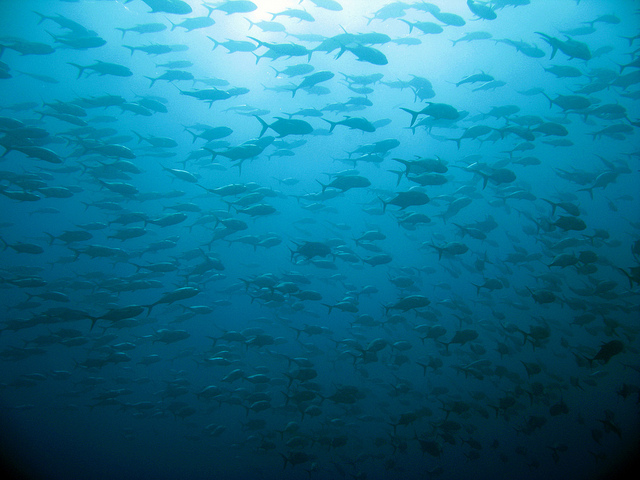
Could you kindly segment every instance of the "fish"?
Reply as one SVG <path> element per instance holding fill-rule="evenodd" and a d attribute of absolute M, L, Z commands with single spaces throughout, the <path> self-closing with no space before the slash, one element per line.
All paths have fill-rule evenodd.
<path fill-rule="evenodd" d="M 0 78 L 5 94 L 0 104 L 1 296 L 0 353 L 3 406 L 18 436 L 37 417 L 40 436 L 61 443 L 53 425 L 94 425 L 98 416 L 110 419 L 99 430 L 64 428 L 65 456 L 41 465 L 44 476 L 120 476 L 116 463 L 155 433 L 154 452 L 180 452 L 180 460 L 138 461 L 135 474 L 156 477 L 158 468 L 182 478 L 221 466 L 228 477 L 248 478 L 271 467 L 296 478 L 413 478 L 425 459 L 436 460 L 417 476 L 486 477 L 507 464 L 513 477 L 541 476 L 551 471 L 581 479 L 616 466 L 638 413 L 627 406 L 636 393 L 637 309 L 640 262 L 637 180 L 638 69 L 633 2 L 616 2 L 615 12 L 596 3 L 574 2 L 562 9 L 527 0 L 469 0 L 455 8 L 446 2 L 300 0 L 296 2 L 125 0 L 118 2 L 57 2 L 31 13 L 29 1 L 3 5 L 6 30 L 0 40 Z M 75 462 L 78 441 L 91 445 L 95 462 Z M 125 442 L 115 463 L 102 458 L 115 437 Z M 593 449 L 582 440 L 590 436 L 599 444 Z"/>
<path fill-rule="evenodd" d="M 118 64 L 100 61 L 98 61 L 91 65 L 82 66 L 72 62 L 67 62 L 68 64 L 78 68 L 78 79 L 82 77 L 82 75 L 87 70 L 91 71 L 86 75 L 90 75 L 95 72 L 101 76 L 108 75 L 123 77 L 128 77 L 133 75 L 133 73 L 128 67 Z"/>
<path fill-rule="evenodd" d="M 542 37 L 544 41 L 548 43 L 552 48 L 551 59 L 553 59 L 558 50 L 565 54 L 569 57 L 569 60 L 576 58 L 584 60 L 590 60 L 592 56 L 588 47 L 585 43 L 579 42 L 568 37 L 566 41 L 563 41 L 559 39 L 540 32 L 534 32 Z"/>

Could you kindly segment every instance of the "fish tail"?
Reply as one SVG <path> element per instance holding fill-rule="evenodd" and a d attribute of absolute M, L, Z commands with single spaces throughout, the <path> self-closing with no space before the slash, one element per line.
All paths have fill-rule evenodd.
<path fill-rule="evenodd" d="M 329 120 L 323 119 L 321 120 L 323 120 L 331 125 L 330 130 L 328 131 L 332 132 L 337 124 L 339 123 L 337 122 L 333 122 Z"/>
<path fill-rule="evenodd" d="M 136 268 L 136 273 L 138 273 L 142 267 L 141 265 L 138 265 L 132 262 L 128 262 Z"/>
<path fill-rule="evenodd" d="M 463 138 L 457 138 L 459 139 L 454 138 L 450 138 L 446 140 L 448 140 L 456 142 L 457 148 L 459 151 L 461 144 L 461 139 Z"/>
<path fill-rule="evenodd" d="M 258 119 L 262 126 L 262 128 L 259 138 L 262 137 L 269 127 L 269 125 L 261 118 L 257 115 L 254 115 L 254 117 Z"/>
<path fill-rule="evenodd" d="M 585 191 L 589 192 L 591 198 L 593 201 L 593 188 L 595 187 L 588 187 L 586 188 L 578 189 L 578 191 Z"/>
<path fill-rule="evenodd" d="M 380 197 L 378 195 L 379 200 L 382 202 L 383 206 L 383 213 L 386 212 L 386 208 L 389 203 L 390 202 L 387 202 Z M 401 177 L 400 175 L 398 182 L 398 184 Z"/>
<path fill-rule="evenodd" d="M 214 45 L 212 50 L 215 50 L 220 44 L 221 43 L 217 41 L 210 36 L 206 36 L 214 43 Z"/>
<path fill-rule="evenodd" d="M 478 172 L 480 171 L 474 173 L 477 173 L 483 177 L 483 191 L 486 187 L 489 179 L 489 176 L 482 172 Z M 511 157 L 511 153 L 510 151 L 510 155 Z"/>
<path fill-rule="evenodd" d="M 329 304 L 322 303 L 322 305 L 326 306 L 328 309 L 328 314 L 330 314 L 333 308 L 333 306 L 331 305 L 327 305 Z"/>
<path fill-rule="evenodd" d="M 209 11 L 207 17 L 210 17 L 212 13 L 217 7 L 215 7 L 205 4 L 202 5 Z"/>
<path fill-rule="evenodd" d="M 172 22 L 169 18 L 165 16 L 165 17 L 169 22 L 172 26 L 170 31 L 174 31 L 174 30 L 178 25 Z"/>
<path fill-rule="evenodd" d="M 157 79 L 150 77 L 146 76 L 144 77 L 148 79 L 152 82 L 151 83 L 149 88 L 152 88 L 155 83 Z"/>
<path fill-rule="evenodd" d="M 630 288 L 631 290 L 633 287 L 633 280 L 630 274 L 626 272 L 627 271 L 621 268 L 616 268 L 627 277 L 629 282 Z"/>
<path fill-rule="evenodd" d="M 124 28 L 116 28 L 114 29 L 118 30 L 122 32 L 122 38 L 120 39 L 124 39 L 125 35 L 128 30 Z"/>
<path fill-rule="evenodd" d="M 250 36 L 246 37 L 249 38 L 254 41 L 258 44 L 258 47 L 262 46 L 265 44 L 262 41 Z"/>
<path fill-rule="evenodd" d="M 132 130 L 132 131 L 138 138 L 138 144 L 140 144 L 144 139 L 144 137 L 137 132 Z"/>
<path fill-rule="evenodd" d="M 53 243 L 56 237 L 53 236 L 53 235 L 46 232 L 42 232 L 49 237 L 49 245 L 51 246 Z"/>
<path fill-rule="evenodd" d="M 413 28 L 413 24 L 408 21 L 403 19 L 398 19 L 409 26 L 409 33 L 412 33 Z"/>
<path fill-rule="evenodd" d="M 388 172 L 396 174 L 398 177 L 396 186 L 398 186 L 401 180 L 405 173 L 406 172 L 404 172 L 400 170 L 387 170 Z"/>
<path fill-rule="evenodd" d="M 128 45 L 123 45 L 124 48 L 126 48 L 130 49 L 131 53 L 131 57 L 133 55 L 136 48 L 137 47 L 126 46 Z"/>
<path fill-rule="evenodd" d="M 78 75 L 77 78 L 79 79 L 82 75 L 82 74 L 87 67 L 82 66 L 71 62 L 66 62 L 69 64 L 79 69 Z M 0 47 L 2 50 L 0 50 L 0 54 L 1 56 L 1 51 L 5 48 L 4 47 Z"/>
<path fill-rule="evenodd" d="M 185 130 L 193 136 L 193 140 L 192 143 L 196 143 L 195 142 L 198 137 L 195 133 L 190 131 L 191 130 L 186 129 Z"/>
<path fill-rule="evenodd" d="M 249 29 L 247 30 L 249 30 L 256 24 L 249 19 L 245 17 L 244 16 L 245 20 L 247 20 L 249 24 Z"/>
<path fill-rule="evenodd" d="M 412 118 L 410 125 L 410 127 L 412 127 L 416 120 L 418 115 L 419 115 L 419 112 L 404 108 L 401 107 L 400 109 L 410 114 L 411 114 Z"/>
<path fill-rule="evenodd" d="M 552 206 L 552 210 L 551 215 L 554 215 L 556 210 L 557 204 L 547 199 L 541 199 L 543 200 L 550 204 Z"/>
<path fill-rule="evenodd" d="M 39 25 L 45 21 L 45 20 L 49 18 L 48 16 L 43 14 L 36 11 L 31 11 L 34 13 L 40 17 L 40 18 L 37 25 Z"/>
<path fill-rule="evenodd" d="M 98 319 L 98 317 L 89 316 L 89 317 L 91 321 L 90 331 L 92 330 L 94 326 Z"/>

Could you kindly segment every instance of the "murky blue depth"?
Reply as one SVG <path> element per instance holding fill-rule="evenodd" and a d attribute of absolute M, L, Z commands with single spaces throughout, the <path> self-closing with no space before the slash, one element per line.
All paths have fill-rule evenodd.
<path fill-rule="evenodd" d="M 0 443 L 4 466 L 29 479 L 582 479 L 613 478 L 638 450 L 640 386 L 638 352 L 640 263 L 639 168 L 640 34 L 638 5 L 631 1 L 561 0 L 447 0 L 394 2 L 355 0 L 264 0 L 205 3 L 196 0 L 4 1 L 0 5 Z"/>

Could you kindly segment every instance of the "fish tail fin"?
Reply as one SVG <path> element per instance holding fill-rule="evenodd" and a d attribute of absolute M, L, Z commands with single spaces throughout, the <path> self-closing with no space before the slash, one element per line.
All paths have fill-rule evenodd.
<path fill-rule="evenodd" d="M 79 69 L 78 75 L 77 78 L 79 79 L 84 71 L 87 67 L 82 66 L 71 62 L 66 62 L 69 64 Z M 1 51 L 0 49 L 0 53 L 4 48 L 3 46 Z"/>
<path fill-rule="evenodd" d="M 42 232 L 49 237 L 49 245 L 50 247 L 53 243 L 56 237 L 55 237 L 51 234 L 46 232 Z"/>
<path fill-rule="evenodd" d="M 318 180 L 316 180 L 318 184 L 319 183 L 321 185 L 322 189 L 322 192 L 323 194 L 328 186 L 328 185 L 322 183 Z"/>
<path fill-rule="evenodd" d="M 221 43 L 217 41 L 213 38 L 211 36 L 207 36 L 214 44 L 212 50 L 215 50 L 220 44 Z"/>
<path fill-rule="evenodd" d="M 578 189 L 578 191 L 587 191 L 589 194 L 591 199 L 593 200 L 593 188 L 595 187 L 588 187 L 586 188 Z"/>
<path fill-rule="evenodd" d="M 137 132 L 132 130 L 132 131 L 138 138 L 138 144 L 140 144 L 144 139 L 144 137 L 140 134 Z"/>
<path fill-rule="evenodd" d="M 477 285 L 473 283 L 472 284 L 475 288 L 476 286 L 477 291 L 477 295 L 479 295 L 481 287 L 482 287 L 481 285 Z"/>
<path fill-rule="evenodd" d="M 92 330 L 94 326 L 98 319 L 98 317 L 89 316 L 89 318 L 91 321 L 90 331 Z"/>
<path fill-rule="evenodd" d="M 122 32 L 122 35 L 121 39 L 124 39 L 125 37 L 125 35 L 128 30 L 124 28 L 116 28 L 114 29 L 118 30 Z"/>
<path fill-rule="evenodd" d="M 247 38 L 249 38 L 258 44 L 258 47 L 262 46 L 265 44 L 262 41 L 250 36 L 247 36 Z"/>
<path fill-rule="evenodd" d="M 330 315 L 333 308 L 333 306 L 332 305 L 328 305 L 328 304 L 323 303 L 321 304 L 328 308 L 328 314 Z"/>
<path fill-rule="evenodd" d="M 321 120 L 323 120 L 331 125 L 330 130 L 328 131 L 332 132 L 337 124 L 339 122 L 333 122 L 329 120 L 323 119 Z"/>
<path fill-rule="evenodd" d="M 398 186 L 401 180 L 405 173 L 406 172 L 404 172 L 400 170 L 387 170 L 388 172 L 396 174 L 398 177 L 396 186 Z"/>
<path fill-rule="evenodd" d="M 337 55 L 333 58 L 337 60 L 338 59 L 342 56 L 347 49 L 344 45 L 340 44 L 340 50 Z"/>
<path fill-rule="evenodd" d="M 246 17 L 244 17 L 246 21 L 247 20 L 249 24 L 249 31 L 255 24 L 255 23 L 251 21 L 251 20 Z"/>
<path fill-rule="evenodd" d="M 478 171 L 474 173 L 476 173 L 482 176 L 483 178 L 483 191 L 486 187 L 489 179 L 489 177 L 487 174 Z"/>
<path fill-rule="evenodd" d="M 283 470 L 285 470 L 288 462 L 290 461 L 288 459 L 284 454 L 280 453 L 279 453 L 282 458 L 283 458 L 284 462 Z"/>
<path fill-rule="evenodd" d="M 171 25 L 172 26 L 170 31 L 174 31 L 174 30 L 178 25 L 172 22 L 169 18 L 165 16 L 165 18 L 168 20 Z"/>
<path fill-rule="evenodd" d="M 623 269 L 618 267 L 617 270 L 618 270 L 626 276 L 629 282 L 630 288 L 631 290 L 633 287 L 633 279 L 629 273 L 627 273 L 627 271 Z"/>
<path fill-rule="evenodd" d="M 418 115 L 419 115 L 419 112 L 404 108 L 401 107 L 400 109 L 410 114 L 412 117 L 410 125 L 410 127 L 412 127 L 416 120 Z"/>
<path fill-rule="evenodd" d="M 210 17 L 212 13 L 216 8 L 216 7 L 209 5 L 208 5 L 205 3 L 202 4 L 209 12 L 207 16 L 208 17 Z"/>
<path fill-rule="evenodd" d="M 40 17 L 40 18 L 37 25 L 39 25 L 45 21 L 45 20 L 49 18 L 48 16 L 43 14 L 36 11 L 31 11 L 34 13 Z"/>
<path fill-rule="evenodd" d="M 196 143 L 195 142 L 198 137 L 195 133 L 185 128 L 186 131 L 193 136 L 193 140 L 192 143 Z"/>
<path fill-rule="evenodd" d="M 142 267 L 141 265 L 138 265 L 132 262 L 128 262 L 136 268 L 136 273 L 138 273 Z"/>
<path fill-rule="evenodd" d="M 545 199 L 543 198 L 542 200 L 550 204 L 552 208 L 551 216 L 552 215 L 554 215 L 556 210 L 557 204 L 547 199 Z"/>
<path fill-rule="evenodd" d="M 151 77 L 145 76 L 143 76 L 151 81 L 151 83 L 149 88 L 152 88 L 155 83 L 157 79 Z"/>
<path fill-rule="evenodd" d="M 254 117 L 258 119 L 262 126 L 262 129 L 260 134 L 259 137 L 262 137 L 269 127 L 269 125 L 261 118 L 257 115 L 254 115 Z"/>
<path fill-rule="evenodd" d="M 450 138 L 446 139 L 448 140 L 456 142 L 457 148 L 459 151 L 461 144 L 461 140 L 462 138 Z"/>
<path fill-rule="evenodd" d="M 123 45 L 124 48 L 128 48 L 131 52 L 131 53 L 130 57 L 131 56 L 133 55 L 136 48 L 137 47 L 126 46 L 128 45 Z"/>
<path fill-rule="evenodd" d="M 404 19 L 399 19 L 401 22 L 406 23 L 409 27 L 409 33 L 412 33 L 413 28 L 413 24 L 408 21 Z"/>
<path fill-rule="evenodd" d="M 383 206 L 383 213 L 386 212 L 386 208 L 389 203 L 390 202 L 387 202 L 380 197 L 378 195 L 379 200 L 382 202 Z M 400 178 L 399 179 L 400 181 Z M 399 181 L 398 182 L 399 184 Z"/>

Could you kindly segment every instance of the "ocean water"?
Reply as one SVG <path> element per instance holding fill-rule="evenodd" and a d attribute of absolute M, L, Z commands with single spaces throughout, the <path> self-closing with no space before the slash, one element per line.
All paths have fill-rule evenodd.
<path fill-rule="evenodd" d="M 638 359 L 640 256 L 638 105 L 640 89 L 638 5 L 631 1 L 561 0 L 466 1 L 264 0 L 206 3 L 193 0 L 71 1 L 0 1 L 0 240 L 0 446 L 4 471 L 28 479 L 578 479 L 617 478 L 632 468 L 639 443 L 640 363 Z"/>

